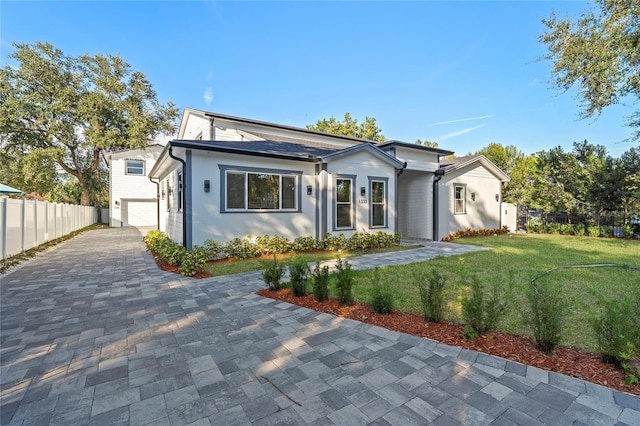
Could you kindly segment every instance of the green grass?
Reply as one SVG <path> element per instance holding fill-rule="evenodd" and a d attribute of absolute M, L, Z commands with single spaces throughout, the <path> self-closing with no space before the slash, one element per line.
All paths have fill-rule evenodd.
<path fill-rule="evenodd" d="M 468 285 L 472 276 L 477 276 L 484 285 L 498 284 L 506 289 L 511 275 L 513 282 L 513 299 L 509 310 L 499 330 L 529 336 L 529 331 L 522 322 L 521 313 L 525 304 L 524 290 L 532 278 L 552 268 L 564 265 L 614 263 L 640 268 L 640 242 L 636 241 L 550 235 L 510 235 L 483 237 L 456 241 L 463 244 L 475 244 L 492 248 L 492 250 L 472 253 L 463 256 L 443 257 L 407 265 L 380 268 L 381 282 L 388 281 L 395 290 L 395 305 L 398 310 L 421 313 L 416 276 L 434 269 L 446 277 L 447 321 L 462 322 L 460 297 L 468 292 Z M 596 349 L 595 338 L 589 322 L 589 317 L 599 312 L 600 300 L 624 294 L 636 294 L 640 298 L 640 270 L 608 268 L 559 270 L 540 278 L 560 287 L 567 306 L 564 324 L 562 344 L 592 350 Z M 373 271 L 356 271 L 354 289 L 356 300 L 368 302 Z"/>
<path fill-rule="evenodd" d="M 293 262 L 294 258 L 300 258 L 309 263 L 322 262 L 328 260 L 336 259 L 340 257 L 344 259 L 369 253 L 377 253 L 399 251 L 419 247 L 415 245 L 402 245 L 384 249 L 357 250 L 336 252 L 322 252 L 292 253 L 277 255 L 277 261 L 281 264 L 287 266 Z M 228 260 L 209 262 L 204 268 L 206 272 L 213 276 L 220 276 L 262 270 L 265 268 L 265 264 L 272 261 L 274 257 L 266 257 L 264 258 L 252 258 L 239 261 L 226 261 Z"/>

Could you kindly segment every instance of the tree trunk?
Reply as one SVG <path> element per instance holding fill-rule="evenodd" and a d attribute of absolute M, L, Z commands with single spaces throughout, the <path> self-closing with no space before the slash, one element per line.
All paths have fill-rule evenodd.
<path fill-rule="evenodd" d="M 91 192 L 88 186 L 82 186 L 81 196 L 80 203 L 83 206 L 90 206 L 90 198 Z"/>

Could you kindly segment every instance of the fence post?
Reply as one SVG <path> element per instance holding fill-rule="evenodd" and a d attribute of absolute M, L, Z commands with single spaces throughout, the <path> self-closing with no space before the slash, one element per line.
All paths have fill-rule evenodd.
<path fill-rule="evenodd" d="M 26 222 L 26 199 L 22 197 L 21 202 L 21 223 L 20 227 L 21 227 L 20 231 L 21 239 L 21 252 L 25 252 L 25 244 Z"/>
<path fill-rule="evenodd" d="M 0 223 L 0 232 L 2 232 L 2 239 L 1 255 L 2 255 L 1 259 L 5 259 L 6 257 L 7 226 L 7 203 L 8 197 L 0 197 L 0 201 L 1 205 L 0 207 L 2 210 L 2 223 Z"/>
<path fill-rule="evenodd" d="M 36 247 L 39 245 L 38 236 L 38 216 L 37 212 L 38 208 L 38 202 L 40 202 L 36 199 L 34 199 L 34 214 L 33 212 L 34 220 L 34 247 Z"/>

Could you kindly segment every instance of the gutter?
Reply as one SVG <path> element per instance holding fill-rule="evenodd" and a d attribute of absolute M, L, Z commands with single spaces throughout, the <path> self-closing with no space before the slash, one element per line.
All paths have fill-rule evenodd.
<path fill-rule="evenodd" d="M 437 232 L 439 223 L 438 218 L 438 188 L 437 184 L 442 178 L 445 172 L 444 169 L 439 168 L 434 172 L 433 187 L 433 200 L 432 204 L 433 212 L 433 241 L 439 241 Z"/>
<path fill-rule="evenodd" d="M 185 248 L 187 247 L 187 231 L 187 219 L 186 221 L 187 213 L 187 206 L 185 201 L 186 185 L 186 162 L 180 158 L 173 155 L 172 150 L 173 146 L 169 145 L 168 155 L 173 159 L 179 161 L 182 165 L 182 195 L 183 219 L 182 221 L 183 243 L 182 243 Z"/>
<path fill-rule="evenodd" d="M 156 193 L 156 197 L 157 203 L 156 201 L 157 207 L 157 230 L 160 230 L 160 226 L 159 228 L 160 222 L 160 186 L 159 182 L 153 181 L 151 177 L 149 177 L 149 179 L 152 183 L 156 185 L 157 189 Z"/>

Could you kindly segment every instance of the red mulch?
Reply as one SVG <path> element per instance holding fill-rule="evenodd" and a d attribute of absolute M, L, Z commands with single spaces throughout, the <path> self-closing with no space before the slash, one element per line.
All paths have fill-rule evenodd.
<path fill-rule="evenodd" d="M 420 337 L 429 338 L 440 342 L 497 356 L 528 365 L 578 378 L 625 392 L 640 396 L 640 385 L 627 385 L 623 383 L 625 375 L 609 364 L 603 363 L 597 353 L 565 347 L 558 348 L 552 355 L 547 355 L 536 349 L 532 339 L 500 332 L 492 332 L 473 341 L 460 338 L 464 326 L 447 323 L 426 323 L 423 317 L 415 314 L 394 312 L 390 314 L 375 314 L 367 304 L 357 303 L 349 307 L 342 307 L 337 300 L 332 299 L 319 303 L 310 295 L 295 297 L 288 288 L 277 292 L 263 289 L 256 292 L 261 296 L 283 301 L 315 310 L 355 320 Z"/>

